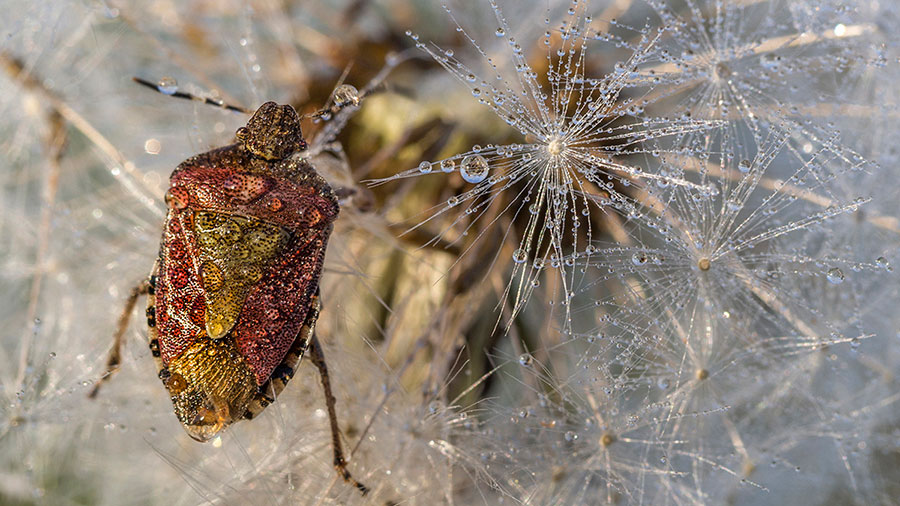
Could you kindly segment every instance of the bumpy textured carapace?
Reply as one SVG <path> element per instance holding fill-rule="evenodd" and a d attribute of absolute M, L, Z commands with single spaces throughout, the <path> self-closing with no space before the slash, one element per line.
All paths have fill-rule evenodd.
<path fill-rule="evenodd" d="M 339 209 L 333 190 L 305 160 L 290 156 L 306 147 L 300 131 L 300 117 L 291 106 L 266 102 L 256 112 L 247 125 L 237 131 L 237 143 L 194 156 L 180 164 L 172 174 L 166 198 L 168 210 L 160 253 L 149 282 L 148 316 L 150 347 L 159 368 L 159 376 L 169 391 L 179 420 L 194 439 L 206 441 L 232 422 L 254 416 L 269 404 L 289 380 L 311 340 L 318 312 L 318 286 L 326 245 Z"/>

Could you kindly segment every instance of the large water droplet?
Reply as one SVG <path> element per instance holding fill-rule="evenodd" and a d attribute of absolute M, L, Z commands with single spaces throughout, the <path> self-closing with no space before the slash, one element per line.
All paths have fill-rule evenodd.
<path fill-rule="evenodd" d="M 427 161 L 423 161 L 419 164 L 418 168 L 419 172 L 425 174 L 430 173 L 432 169 L 431 167 L 431 163 Z"/>
<path fill-rule="evenodd" d="M 826 277 L 830 283 L 835 284 L 839 284 L 843 282 L 845 278 L 844 274 L 840 268 L 835 267 L 827 271 Z"/>
<path fill-rule="evenodd" d="M 344 84 L 334 89 L 334 104 L 338 107 L 344 107 L 352 105 L 355 106 L 359 104 L 359 91 L 353 86 L 348 84 Z"/>
<path fill-rule="evenodd" d="M 527 252 L 523 249 L 518 249 L 513 252 L 512 258 L 515 263 L 524 263 L 527 258 Z"/>
<path fill-rule="evenodd" d="M 471 155 L 464 157 L 460 165 L 460 173 L 465 181 L 475 184 L 482 182 L 487 177 L 489 169 L 488 163 L 482 155 Z"/>
<path fill-rule="evenodd" d="M 739 162 L 738 167 L 739 171 L 742 173 L 746 173 L 750 171 L 751 166 L 751 162 L 748 160 L 744 159 Z"/>
<path fill-rule="evenodd" d="M 174 78 L 166 76 L 167 77 L 163 77 L 158 81 L 157 86 L 158 91 L 162 93 L 167 95 L 171 95 L 175 94 L 178 90 L 178 83 Z"/>
<path fill-rule="evenodd" d="M 526 353 L 524 353 L 519 356 L 519 363 L 524 366 L 530 366 L 533 362 L 533 358 L 530 354 Z"/>

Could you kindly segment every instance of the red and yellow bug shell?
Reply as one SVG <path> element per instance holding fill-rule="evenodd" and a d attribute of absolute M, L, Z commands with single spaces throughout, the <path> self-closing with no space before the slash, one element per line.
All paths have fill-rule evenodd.
<path fill-rule="evenodd" d="M 254 395 L 260 394 L 293 346 L 313 306 L 328 238 L 339 209 L 333 190 L 305 160 L 288 158 L 295 150 L 305 147 L 299 132 L 299 118 L 291 107 L 267 103 L 258 110 L 249 124 L 237 133 L 241 142 L 192 157 L 179 165 L 171 176 L 166 199 L 168 208 L 153 296 L 151 335 L 155 333 L 161 365 L 160 375 L 169 390 L 180 420 L 195 438 L 205 440 L 246 413 Z"/>

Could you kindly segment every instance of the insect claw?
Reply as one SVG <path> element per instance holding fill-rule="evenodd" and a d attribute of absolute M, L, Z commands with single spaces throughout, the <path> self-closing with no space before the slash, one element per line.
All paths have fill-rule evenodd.
<path fill-rule="evenodd" d="M 367 495 L 369 491 L 368 487 L 354 479 L 350 473 L 346 468 L 346 464 L 342 457 L 336 457 L 334 463 L 336 469 L 346 482 L 351 483 L 360 491 L 363 496 Z"/>

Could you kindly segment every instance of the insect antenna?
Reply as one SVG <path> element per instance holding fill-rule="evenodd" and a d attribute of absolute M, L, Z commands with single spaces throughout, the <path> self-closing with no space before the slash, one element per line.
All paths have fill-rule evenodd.
<path fill-rule="evenodd" d="M 156 83 L 137 77 L 132 77 L 133 81 L 139 84 L 154 90 L 160 93 L 168 96 L 202 102 L 210 105 L 228 110 L 249 114 L 253 114 L 253 111 L 243 107 L 229 104 L 219 100 L 207 97 L 202 97 L 187 92 L 179 91 L 175 84 L 169 85 L 161 81 Z"/>

